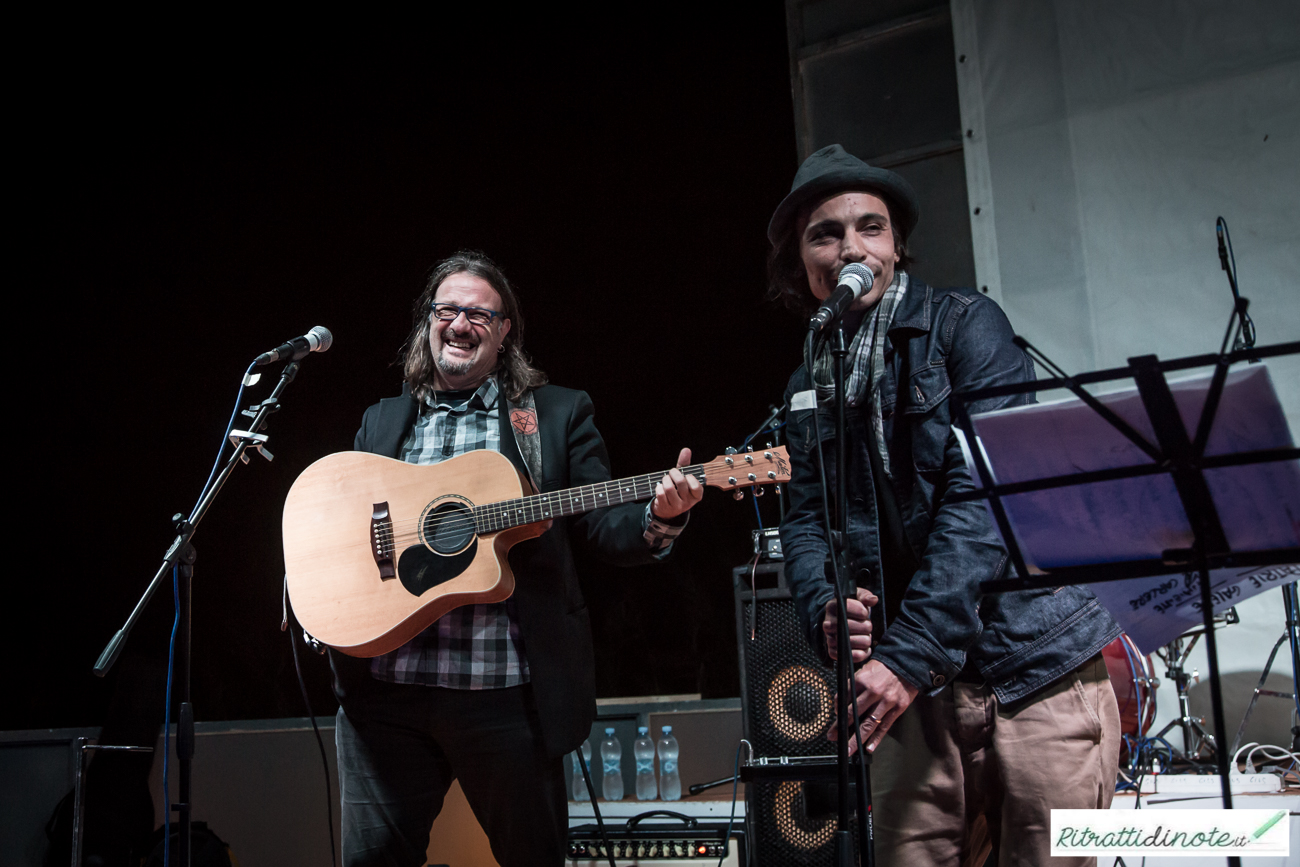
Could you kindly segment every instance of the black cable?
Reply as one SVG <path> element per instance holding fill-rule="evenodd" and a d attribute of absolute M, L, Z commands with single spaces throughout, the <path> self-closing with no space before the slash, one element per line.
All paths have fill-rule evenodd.
<path fill-rule="evenodd" d="M 740 774 L 740 763 L 741 749 L 748 743 L 742 739 L 736 749 L 733 780 L 733 794 L 728 824 L 723 839 L 722 853 L 719 858 L 718 867 L 722 867 L 722 863 L 726 856 L 731 836 L 731 832 L 734 822 L 735 812 L 738 796 L 738 785 Z"/>
<path fill-rule="evenodd" d="M 818 345 L 814 333 L 810 331 L 805 342 L 805 364 L 814 395 L 813 421 L 816 443 L 819 480 L 822 498 L 824 525 L 830 557 L 836 602 L 847 626 L 847 602 L 840 579 L 839 560 L 835 547 L 829 507 L 829 488 L 826 477 L 823 445 L 817 406 L 814 366 Z M 838 690 L 848 694 L 847 706 L 852 716 L 853 736 L 858 746 L 858 784 L 862 793 L 866 796 L 866 775 L 859 712 L 857 706 L 857 694 L 851 650 L 846 668 L 848 674 L 846 683 L 840 683 Z M 869 817 L 859 815 L 859 823 L 865 830 Z M 837 719 L 846 705 L 842 700 L 836 710 Z M 858 841 L 859 850 L 867 844 L 864 838 Z M 847 468 L 839 466 L 838 471 L 843 474 Z M 882 599 L 880 605 L 884 605 L 882 580 Z M 842 385 L 847 389 L 847 381 Z M 847 545 L 846 537 L 842 542 Z M 874 356 L 874 344 L 871 350 Z"/>
<path fill-rule="evenodd" d="M 835 555 L 834 532 L 831 523 L 829 501 L 829 487 L 826 476 L 824 454 L 816 395 L 817 384 L 815 379 L 814 364 L 818 346 L 825 341 L 817 341 L 815 333 L 809 332 L 805 344 L 805 363 L 814 397 L 813 422 L 816 444 L 819 484 L 822 501 L 822 512 L 824 527 L 836 592 L 837 604 L 844 605 L 839 578 L 839 562 Z"/>
<path fill-rule="evenodd" d="M 805 362 L 814 396 L 813 422 L 815 438 L 819 481 L 822 503 L 822 516 L 832 570 L 833 583 L 837 605 L 847 617 L 846 599 L 843 592 L 840 573 L 840 564 L 835 543 L 835 533 L 832 527 L 829 500 L 829 487 L 825 470 L 825 459 L 816 394 L 817 385 L 814 370 L 814 365 L 818 346 L 826 341 L 817 341 L 815 333 L 810 331 L 805 342 Z M 848 668 L 852 680 L 852 662 L 850 657 Z M 844 473 L 846 468 L 840 467 L 839 472 Z"/>
<path fill-rule="evenodd" d="M 239 413 L 245 391 L 254 382 L 250 383 L 250 379 L 256 362 L 250 365 L 241 379 L 233 410 L 222 437 L 214 464 L 200 494 L 198 502 L 202 501 L 217 474 L 230 435 L 233 429 L 236 418 Z M 260 379 L 260 373 L 256 376 Z"/>
<path fill-rule="evenodd" d="M 169 781 L 169 754 L 171 691 L 175 657 L 175 640 L 181 617 L 178 583 L 178 569 L 173 565 L 173 586 L 176 611 L 170 639 L 167 668 L 164 725 L 163 788 L 164 804 L 164 832 L 163 855 L 164 867 L 170 865 L 170 817 L 171 813 Z M 222 437 L 212 469 L 191 512 L 191 517 L 206 496 L 219 467 L 228 438 L 233 428 L 253 366 L 251 364 L 240 382 L 233 410 Z"/>
<path fill-rule="evenodd" d="M 739 448 L 743 449 L 756 438 L 763 433 L 773 431 L 785 424 L 785 422 L 777 422 L 777 420 L 786 410 L 786 405 L 783 403 L 779 408 L 774 405 L 769 405 L 769 416 L 759 427 L 745 439 Z"/>
<path fill-rule="evenodd" d="M 169 644 L 166 684 L 164 726 L 163 765 L 164 827 L 163 861 L 164 867 L 170 867 L 170 833 L 171 797 L 169 781 L 170 733 L 171 728 L 170 713 L 175 655 L 175 643 L 181 619 L 178 566 L 173 565 L 173 583 L 175 614 Z"/>
<path fill-rule="evenodd" d="M 333 793 L 332 784 L 326 753 L 314 713 L 311 706 L 301 668 L 295 635 L 298 630 L 290 629 L 288 631 L 296 674 L 301 693 L 315 736 L 319 749 L 325 774 L 327 802 L 327 818 L 332 864 L 337 867 L 338 861 L 335 846 L 335 835 L 332 819 Z"/>

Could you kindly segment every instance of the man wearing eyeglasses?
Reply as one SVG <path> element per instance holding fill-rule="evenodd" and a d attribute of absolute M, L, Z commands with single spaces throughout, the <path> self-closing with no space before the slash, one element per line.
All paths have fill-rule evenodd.
<path fill-rule="evenodd" d="M 501 866 L 564 863 L 568 808 L 561 760 L 587 738 L 595 711 L 594 661 L 591 632 L 575 569 L 571 544 L 580 544 L 614 565 L 638 565 L 665 556 L 703 490 L 698 480 L 675 469 L 662 478 L 649 505 L 633 503 L 557 519 L 542 536 L 515 545 L 508 557 L 517 582 L 514 594 L 507 602 L 456 608 L 398 650 L 367 661 L 331 652 L 339 708 L 336 733 L 341 781 L 344 861 L 345 865 L 424 865 L 431 826 L 453 780 L 458 780 Z M 403 394 L 368 408 L 354 447 L 418 464 L 433 464 L 475 449 L 497 449 L 544 492 L 610 480 L 609 460 L 586 393 L 551 385 L 523 351 L 523 322 L 515 292 L 500 269 L 483 254 L 460 252 L 436 266 L 416 306 L 414 325 L 405 349 Z M 689 464 L 691 452 L 683 448 L 677 466 Z"/>

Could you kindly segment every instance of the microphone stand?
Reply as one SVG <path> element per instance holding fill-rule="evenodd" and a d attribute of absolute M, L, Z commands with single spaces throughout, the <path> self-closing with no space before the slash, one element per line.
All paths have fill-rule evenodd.
<path fill-rule="evenodd" d="M 1234 757 L 1258 698 L 1262 695 L 1287 698 L 1286 694 L 1264 688 L 1278 650 L 1284 641 L 1288 642 L 1291 656 L 1293 693 L 1288 697 L 1295 702 L 1295 719 L 1300 720 L 1300 583 L 1290 582 L 1282 587 L 1286 624 L 1283 634 L 1278 640 L 1268 658 L 1233 742 L 1231 752 Z M 1253 322 L 1248 313 L 1249 300 L 1240 296 L 1235 264 L 1235 255 L 1231 248 L 1230 233 L 1225 219 L 1220 215 L 1216 220 L 1218 252 L 1222 270 L 1226 273 L 1234 303 L 1234 312 L 1237 322 L 1233 351 L 1253 350 L 1256 343 L 1256 334 Z M 1300 750 L 1300 723 L 1291 727 L 1292 750 Z M 1220 350 L 1221 357 L 1225 352 L 1233 327 L 1231 319 Z M 1261 359 L 1252 355 L 1249 363 L 1259 363 Z"/>
<path fill-rule="evenodd" d="M 239 462 L 248 463 L 247 450 L 253 448 L 269 461 L 274 457 L 265 449 L 266 435 L 257 432 L 266 426 L 268 416 L 279 409 L 279 399 L 286 386 L 293 381 L 300 367 L 300 362 L 295 360 L 286 365 L 272 394 L 260 404 L 248 431 L 234 430 L 229 434 L 235 450 L 218 476 L 203 494 L 187 520 L 179 513 L 173 517 L 176 536 L 166 553 L 162 564 L 125 623 L 114 635 L 102 652 L 94 667 L 94 674 L 104 677 L 117 660 L 127 637 L 168 572 L 176 568 L 181 579 L 178 583 L 181 633 L 181 661 L 178 692 L 181 698 L 177 727 L 177 754 L 179 769 L 179 803 L 169 805 L 168 809 L 177 813 L 181 844 L 178 848 L 178 867 L 189 867 L 191 860 L 191 812 L 190 791 L 194 738 L 194 717 L 190 697 L 191 675 L 191 647 L 192 575 L 196 554 L 191 541 L 201 521 Z M 170 848 L 170 840 L 164 840 L 164 848 Z M 164 797 L 170 799 L 170 792 L 165 792 Z"/>
<path fill-rule="evenodd" d="M 787 406 L 784 402 L 778 407 L 774 405 L 769 405 L 769 414 L 762 424 L 745 440 L 745 445 L 747 445 L 765 431 L 771 431 L 773 440 L 768 445 L 780 447 L 781 443 L 781 426 L 776 423 L 787 411 Z M 786 507 L 786 493 L 783 487 L 779 485 L 776 488 L 780 521 L 784 522 Z M 758 492 L 762 488 L 755 488 L 755 496 L 759 496 Z"/>
<path fill-rule="evenodd" d="M 849 738 L 859 732 L 848 625 L 847 599 L 855 595 L 855 589 L 847 561 L 847 440 L 845 360 L 848 352 L 841 319 L 836 317 L 832 334 L 832 378 L 835 394 L 836 466 L 835 525 L 832 529 L 827 513 L 828 538 L 837 605 L 837 653 L 836 668 L 838 704 L 837 711 L 838 824 L 835 836 L 835 862 L 838 867 L 853 867 L 855 860 L 851 828 L 852 810 L 856 800 L 858 827 L 858 850 L 862 867 L 875 867 L 869 776 L 866 757 L 860 748 L 858 752 L 858 782 L 855 799 L 854 787 L 850 781 L 851 764 L 848 753 Z M 814 365 L 816 357 L 816 332 L 808 336 L 807 369 L 815 390 Z M 828 495 L 823 464 L 821 476 L 824 506 Z"/>
<path fill-rule="evenodd" d="M 784 403 L 778 407 L 774 405 L 769 405 L 769 414 L 759 427 L 750 435 L 746 438 L 745 443 L 747 444 L 755 439 L 762 433 L 770 429 L 775 430 L 774 426 L 779 418 L 786 412 L 786 404 Z"/>
<path fill-rule="evenodd" d="M 856 727 L 856 711 L 850 643 L 848 633 L 847 599 L 854 595 L 854 586 L 847 567 L 846 511 L 847 507 L 846 461 L 847 457 L 846 430 L 846 414 L 844 362 L 847 355 L 842 320 L 837 318 L 832 336 L 833 380 L 835 390 L 836 464 L 836 518 L 830 553 L 836 565 L 834 570 L 837 604 L 837 670 L 839 705 L 837 716 L 839 735 L 837 742 L 838 798 L 838 823 L 835 842 L 836 863 L 841 867 L 853 867 L 854 861 L 850 828 L 851 788 L 848 749 L 851 733 Z"/>

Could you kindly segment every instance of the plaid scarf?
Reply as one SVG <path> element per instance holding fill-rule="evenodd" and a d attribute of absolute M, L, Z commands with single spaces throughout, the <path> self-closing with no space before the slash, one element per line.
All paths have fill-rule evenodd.
<path fill-rule="evenodd" d="M 886 473 L 892 477 L 889 455 L 884 436 L 881 399 L 878 386 L 884 374 L 885 336 L 897 307 L 901 302 L 908 288 L 908 275 L 901 271 L 896 273 L 893 281 L 859 328 L 849 346 L 847 359 L 850 369 L 846 386 L 846 405 L 858 407 L 866 398 L 871 400 L 872 420 L 877 445 Z M 833 360 L 828 341 L 815 362 L 813 378 L 819 403 L 830 402 L 834 397 L 832 370 Z"/>

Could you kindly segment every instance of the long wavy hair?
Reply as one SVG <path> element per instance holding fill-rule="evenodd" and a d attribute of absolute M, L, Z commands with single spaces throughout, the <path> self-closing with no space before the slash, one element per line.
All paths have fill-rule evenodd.
<path fill-rule="evenodd" d="M 824 197 L 815 202 L 810 202 L 800 209 L 785 235 L 769 251 L 767 263 L 768 277 L 768 298 L 801 314 L 810 314 L 820 304 L 811 292 L 800 251 L 800 237 L 812 210 Z M 881 190 L 865 187 L 853 187 L 838 192 L 865 191 L 883 200 L 889 212 L 895 250 L 899 258 L 895 271 L 907 271 L 914 261 L 907 251 L 906 240 L 893 217 L 898 210 L 891 198 Z"/>
<path fill-rule="evenodd" d="M 435 265 L 431 272 L 424 290 L 414 303 L 412 331 L 403 347 L 404 378 L 417 400 L 423 401 L 434 389 L 436 365 L 430 344 L 431 312 L 437 290 L 446 279 L 457 273 L 468 273 L 489 283 L 501 298 L 504 316 L 512 322 L 511 331 L 505 337 L 496 373 L 499 386 L 510 400 L 518 400 L 530 389 L 546 384 L 548 379 L 545 373 L 534 366 L 523 348 L 524 323 L 517 294 L 500 267 L 483 253 L 476 251 L 460 251 Z"/>

